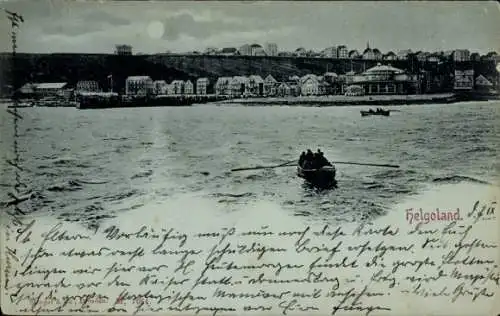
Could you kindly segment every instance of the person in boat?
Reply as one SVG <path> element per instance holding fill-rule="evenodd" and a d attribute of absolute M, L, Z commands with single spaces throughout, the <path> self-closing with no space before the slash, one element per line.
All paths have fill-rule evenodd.
<path fill-rule="evenodd" d="M 316 168 L 321 168 L 325 166 L 332 166 L 332 165 L 324 156 L 324 154 L 319 148 L 315 156 L 316 163 Z"/>
<path fill-rule="evenodd" d="M 306 159 L 306 153 L 303 151 L 300 156 L 299 159 L 298 163 L 300 167 L 301 166 L 302 167 Z"/>
<path fill-rule="evenodd" d="M 314 157 L 314 153 L 309 149 L 308 149 L 305 155 L 303 165 L 300 167 L 303 167 L 305 169 L 312 169 L 313 167 Z"/>

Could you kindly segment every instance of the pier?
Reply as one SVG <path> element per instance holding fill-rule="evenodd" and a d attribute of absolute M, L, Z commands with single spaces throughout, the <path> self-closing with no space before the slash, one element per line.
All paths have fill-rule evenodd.
<path fill-rule="evenodd" d="M 190 106 L 194 104 L 201 104 L 210 102 L 214 102 L 226 100 L 228 97 L 209 94 L 211 95 L 154 95 L 134 96 L 120 95 L 116 93 L 109 92 L 105 93 L 87 93 L 79 93 L 76 98 L 77 102 L 77 108 L 82 109 L 124 108 L 135 107 L 149 107 L 172 106 Z"/>

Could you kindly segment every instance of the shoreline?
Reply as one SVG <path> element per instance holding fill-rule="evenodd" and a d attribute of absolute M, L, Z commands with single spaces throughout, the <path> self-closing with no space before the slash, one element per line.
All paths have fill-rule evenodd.
<path fill-rule="evenodd" d="M 498 100 L 499 96 L 464 96 L 451 93 L 445 94 L 433 94 L 411 95 L 383 95 L 349 96 L 340 95 L 322 96 L 277 97 L 243 98 L 220 101 L 210 103 L 217 105 L 239 104 L 243 105 L 278 106 L 307 105 L 312 106 L 358 106 L 369 105 L 376 106 L 378 105 L 391 106 L 423 104 L 446 104 L 467 102 L 474 101 L 481 101 Z"/>
<path fill-rule="evenodd" d="M 343 106 L 391 106 L 412 105 L 435 104 L 454 104 L 466 102 L 480 102 L 500 100 L 500 95 L 443 93 L 439 94 L 399 95 L 372 95 L 356 96 L 334 95 L 313 96 L 263 97 L 237 98 L 229 99 L 225 96 L 218 96 L 227 99 L 217 100 L 217 96 L 209 95 L 200 97 L 192 96 L 185 98 L 174 96 L 158 98 L 153 99 L 148 102 L 144 100 L 121 102 L 114 102 L 110 100 L 105 101 L 101 100 L 87 100 L 81 104 L 77 105 L 70 102 L 66 104 L 51 105 L 39 104 L 27 106 L 25 105 L 18 106 L 18 108 L 39 107 L 70 107 L 80 109 L 92 109 L 152 107 L 177 107 L 211 105 L 222 106 L 226 105 L 231 106 L 239 105 L 244 106 L 299 106 L 320 107 Z M 0 103 L 8 103 L 13 101 L 1 99 Z M 13 105 L 9 105 L 8 108 L 13 108 Z"/>

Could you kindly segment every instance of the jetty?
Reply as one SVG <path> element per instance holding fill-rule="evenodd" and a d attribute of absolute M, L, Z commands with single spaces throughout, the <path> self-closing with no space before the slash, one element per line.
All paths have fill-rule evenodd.
<path fill-rule="evenodd" d="M 119 95 L 118 93 L 110 92 L 83 92 L 76 95 L 77 107 L 79 109 L 93 109 L 116 108 L 145 107 L 181 106 L 190 106 L 194 104 L 201 104 L 210 102 L 214 102 L 226 100 L 227 97 L 215 95 L 147 95 L 137 96 Z"/>

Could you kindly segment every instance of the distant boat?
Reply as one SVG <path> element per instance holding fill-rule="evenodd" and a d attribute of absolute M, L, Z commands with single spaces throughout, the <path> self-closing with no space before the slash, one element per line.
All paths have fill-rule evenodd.
<path fill-rule="evenodd" d="M 310 184 L 315 187 L 323 189 L 336 187 L 337 182 L 335 178 L 336 174 L 336 169 L 332 166 L 325 166 L 321 168 L 317 169 L 305 169 L 300 166 L 297 166 L 297 176 L 304 179 Z"/>
<path fill-rule="evenodd" d="M 369 111 L 360 111 L 362 117 L 363 116 L 369 116 L 373 115 L 386 116 L 390 116 L 390 110 L 385 110 L 379 109 L 375 111 L 374 112 L 371 108 Z"/>

